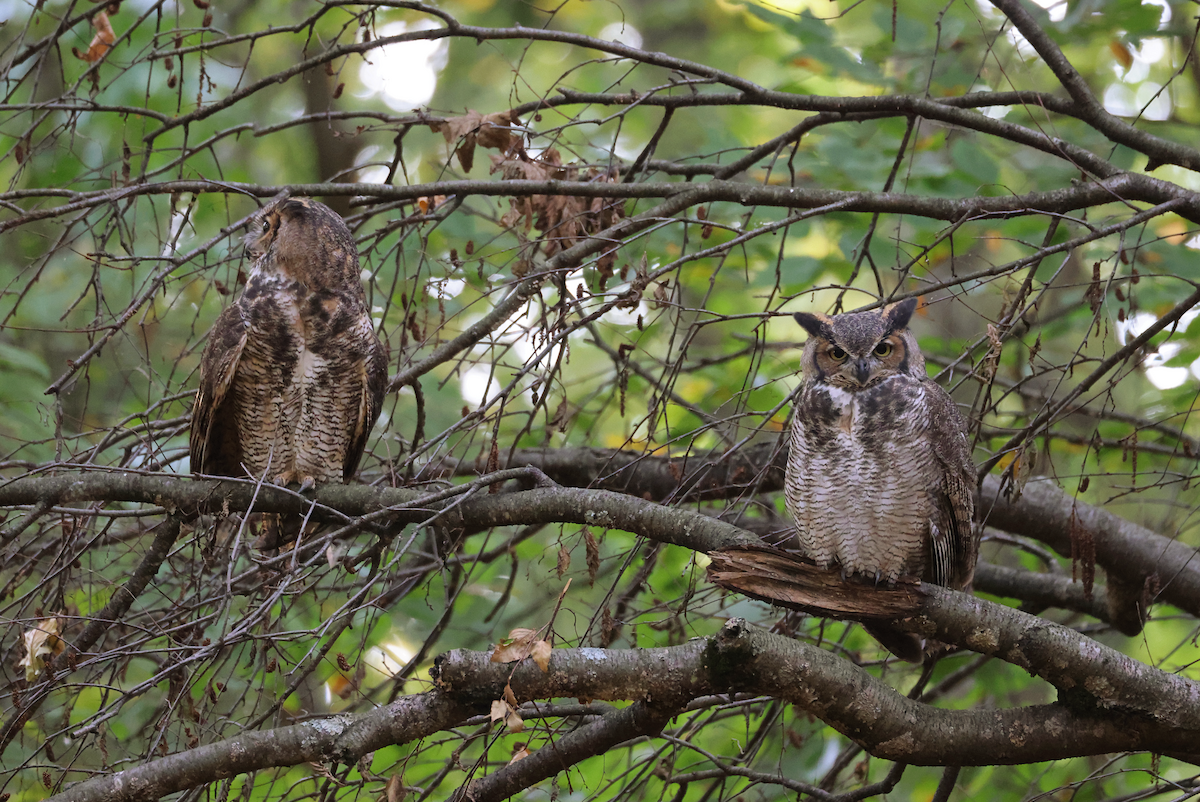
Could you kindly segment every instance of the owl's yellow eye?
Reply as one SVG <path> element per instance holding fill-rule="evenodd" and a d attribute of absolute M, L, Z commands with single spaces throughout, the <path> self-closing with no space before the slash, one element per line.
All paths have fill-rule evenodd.
<path fill-rule="evenodd" d="M 837 362 L 841 362 L 847 360 L 848 354 L 844 350 L 835 346 L 827 352 L 830 358 Z"/>
<path fill-rule="evenodd" d="M 874 349 L 874 354 L 879 357 L 887 357 L 893 352 L 893 346 L 890 342 L 884 341 L 876 345 Z"/>

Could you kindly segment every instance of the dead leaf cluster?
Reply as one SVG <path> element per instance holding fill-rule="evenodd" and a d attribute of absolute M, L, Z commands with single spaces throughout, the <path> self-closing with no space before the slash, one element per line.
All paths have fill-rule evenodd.
<path fill-rule="evenodd" d="M 468 110 L 465 115 L 430 123 L 430 127 L 433 131 L 442 133 L 447 143 L 455 145 L 455 154 L 463 170 L 468 172 L 472 169 L 476 145 L 487 148 L 495 148 L 505 153 L 515 142 L 519 144 L 520 138 L 513 134 L 512 127 L 521 125 L 517 113 L 510 111 L 496 112 L 484 115 L 474 110 Z"/>
<path fill-rule="evenodd" d="M 520 226 L 526 234 L 532 227 L 544 235 L 543 252 L 548 257 L 560 252 L 609 227 L 625 217 L 624 202 L 619 199 L 577 197 L 562 195 L 534 195 L 510 198 L 510 209 L 500 220 L 507 229 Z M 503 180 L 559 181 L 617 183 L 620 175 L 614 170 L 562 164 L 560 152 L 550 147 L 538 157 L 532 157 L 517 142 L 501 155 L 492 155 L 492 172 L 500 172 Z M 614 273 L 615 250 L 601 254 L 596 265 L 600 275 L 600 289 Z"/>
<path fill-rule="evenodd" d="M 431 129 L 442 134 L 446 141 L 455 146 L 455 155 L 464 171 L 472 170 L 476 146 L 500 151 L 490 155 L 493 173 L 500 172 L 503 180 L 594 182 L 617 183 L 620 175 L 614 170 L 563 164 L 559 150 L 550 147 L 536 157 L 529 155 L 517 128 L 522 123 L 514 111 L 504 111 L 485 114 L 469 109 L 466 114 L 429 123 Z M 526 235 L 533 227 L 544 235 L 543 254 L 552 256 L 611 226 L 625 216 L 623 200 L 571 197 L 560 195 L 534 195 L 510 198 L 510 210 L 500 220 L 505 228 L 521 228 Z M 600 275 L 600 290 L 612 275 L 616 254 L 612 252 L 601 255 L 596 265 Z M 519 277 L 529 272 L 528 260 L 523 260 L 513 273 Z"/>
<path fill-rule="evenodd" d="M 507 729 L 514 734 L 524 731 L 524 722 L 518 711 L 515 697 L 510 686 L 506 684 L 503 698 L 491 702 L 490 718 L 492 722 L 503 721 Z"/>
<path fill-rule="evenodd" d="M 542 672 L 547 672 L 552 647 L 549 642 L 541 637 L 539 629 L 515 628 L 494 649 L 490 661 L 494 663 L 516 663 L 530 656 Z M 506 684 L 502 698 L 492 701 L 490 717 L 493 722 L 503 721 L 508 730 L 515 733 L 523 731 L 524 727 L 523 720 L 518 711 L 519 703 L 510 685 Z"/>

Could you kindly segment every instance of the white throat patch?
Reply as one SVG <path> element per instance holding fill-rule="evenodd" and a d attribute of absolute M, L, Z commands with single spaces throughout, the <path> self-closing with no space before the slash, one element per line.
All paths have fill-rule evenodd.
<path fill-rule="evenodd" d="M 834 386 L 828 386 L 827 388 L 830 398 L 834 405 L 846 412 L 848 407 L 852 407 L 855 399 L 854 395 L 842 388 Z"/>

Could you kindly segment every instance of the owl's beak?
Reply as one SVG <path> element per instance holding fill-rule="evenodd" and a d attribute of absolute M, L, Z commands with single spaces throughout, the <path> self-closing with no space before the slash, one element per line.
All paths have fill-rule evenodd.
<path fill-rule="evenodd" d="M 865 358 L 861 358 L 855 361 L 854 370 L 855 378 L 859 384 L 865 386 L 870 375 L 871 369 L 870 361 Z"/>

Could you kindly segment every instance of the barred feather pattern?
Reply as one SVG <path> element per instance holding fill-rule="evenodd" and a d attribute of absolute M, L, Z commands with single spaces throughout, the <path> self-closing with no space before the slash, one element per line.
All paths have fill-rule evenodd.
<path fill-rule="evenodd" d="M 386 384 L 388 355 L 373 328 L 360 280 L 358 256 L 353 238 L 338 214 L 316 201 L 300 198 L 286 200 L 261 212 L 247 241 L 247 250 L 254 260 L 243 295 L 215 321 L 202 357 L 200 385 L 194 406 L 190 443 L 192 471 L 205 474 L 262 479 L 284 485 L 297 481 L 304 490 L 318 483 L 349 480 L 358 468 L 369 433 L 380 412 Z"/>
<path fill-rule="evenodd" d="M 924 360 L 908 324 L 916 302 L 912 299 L 883 309 L 832 316 L 800 312 L 795 318 L 810 333 L 802 357 L 802 382 L 797 392 L 790 429 L 785 488 L 786 507 L 795 523 L 800 550 L 822 568 L 839 568 L 844 576 L 891 584 L 904 576 L 958 589 L 969 589 L 977 556 L 979 536 L 972 522 L 974 470 L 964 421 L 950 395 L 926 375 Z M 889 640 L 872 630 L 887 646 L 905 659 L 919 659 L 921 648 Z"/>

